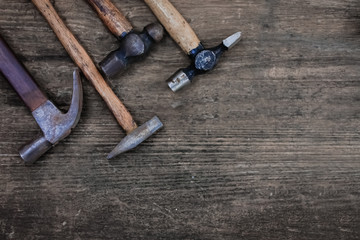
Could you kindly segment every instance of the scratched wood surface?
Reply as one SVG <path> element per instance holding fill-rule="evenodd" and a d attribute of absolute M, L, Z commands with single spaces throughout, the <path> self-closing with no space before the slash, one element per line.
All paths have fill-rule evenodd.
<path fill-rule="evenodd" d="M 175 95 L 168 90 L 164 80 L 179 68 L 187 65 L 189 60 L 168 36 L 151 53 L 145 61 L 135 64 L 122 76 L 109 81 L 115 92 L 124 102 L 140 125 L 156 114 L 166 124 L 164 128 L 134 151 L 125 154 L 110 162 L 105 159 L 106 154 L 124 137 L 124 133 L 91 85 L 84 80 L 84 106 L 81 120 L 73 133 L 31 167 L 25 167 L 18 156 L 18 148 L 39 133 L 39 129 L 29 112 L 4 78 L 0 78 L 0 239 L 337 239 L 360 239 L 360 2 L 356 0 L 266 0 L 172 0 L 198 34 L 206 46 L 214 46 L 227 36 L 238 30 L 243 31 L 243 41 L 230 52 L 226 53 L 214 71 L 198 78 L 190 88 Z M 28 0 L 0 0 L 0 33 L 9 43 L 45 92 L 62 110 L 66 110 L 70 103 L 74 65 L 44 19 Z M 69 0 L 55 0 L 55 8 L 97 63 L 107 54 L 118 46 L 116 40 L 106 29 L 85 1 Z M 155 19 L 143 1 L 114 0 L 138 30 Z"/>

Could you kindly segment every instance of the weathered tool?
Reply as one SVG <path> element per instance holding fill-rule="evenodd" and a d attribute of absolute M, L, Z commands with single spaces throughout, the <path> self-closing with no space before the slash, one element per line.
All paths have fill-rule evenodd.
<path fill-rule="evenodd" d="M 33 116 L 44 134 L 20 149 L 20 155 L 25 162 L 26 163 L 33 163 L 48 150 L 70 134 L 71 130 L 76 126 L 79 120 L 82 108 L 82 102 L 83 96 L 81 80 L 78 70 L 75 70 L 73 76 L 73 91 L 71 104 L 67 113 L 63 114 L 46 96 L 41 90 L 25 68 L 17 59 L 9 47 L 0 35 L 0 71 L 5 77 L 31 111 Z"/>
<path fill-rule="evenodd" d="M 237 43 L 238 43 L 241 37 L 241 33 L 238 32 L 227 38 L 218 46 L 206 50 L 193 30 L 184 18 L 168 0 L 144 0 L 147 5 L 148 5 L 171 36 L 182 49 L 191 58 L 192 62 L 190 66 L 179 70 L 167 80 L 169 86 L 174 93 L 192 82 L 194 76 L 208 72 L 214 68 L 223 52 L 230 49 Z"/>
<path fill-rule="evenodd" d="M 147 25 L 141 33 L 135 32 L 129 21 L 126 18 L 110 0 L 88 0 L 89 4 L 93 7 L 109 30 L 120 40 L 120 47 L 116 50 L 110 53 L 99 65 L 103 73 L 109 78 L 116 75 L 125 69 L 128 65 L 144 56 L 155 42 L 159 42 L 163 37 L 163 27 L 158 23 L 154 23 Z"/>
<path fill-rule="evenodd" d="M 130 137 L 126 139 L 135 139 L 137 144 L 132 145 L 132 149 L 149 137 L 153 133 L 163 126 L 161 122 L 156 116 L 145 124 L 143 128 L 138 128 L 130 113 L 108 85 L 85 50 L 66 26 L 53 7 L 49 0 L 31 0 L 46 19 L 59 39 L 62 44 L 76 64 L 79 66 L 86 78 L 90 81 L 109 107 L 118 122 Z M 108 157 L 109 159 L 127 150 L 131 150 L 128 148 L 125 149 L 121 147 L 127 144 L 126 140 L 124 140 L 116 147 Z M 139 130 L 140 129 L 142 134 L 138 134 L 135 130 Z"/>

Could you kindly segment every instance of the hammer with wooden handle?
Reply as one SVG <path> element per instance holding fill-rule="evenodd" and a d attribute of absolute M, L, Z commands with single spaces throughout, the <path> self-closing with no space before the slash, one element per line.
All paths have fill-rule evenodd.
<path fill-rule="evenodd" d="M 100 68 L 106 77 L 111 78 L 124 70 L 130 64 L 135 61 L 143 58 L 149 51 L 152 46 L 163 38 L 164 29 L 159 23 L 153 23 L 146 26 L 141 33 L 134 31 L 130 23 L 115 5 L 109 0 L 87 0 L 107 27 L 120 41 L 120 46 L 117 50 L 113 51 L 106 56 L 104 60 L 99 63 Z"/>
<path fill-rule="evenodd" d="M 97 91 L 102 97 L 120 125 L 126 131 L 127 135 L 108 156 L 109 159 L 119 154 L 134 148 L 149 137 L 163 126 L 160 120 L 156 116 L 141 126 L 137 126 L 130 113 L 108 85 L 85 50 L 66 26 L 55 10 L 49 0 L 32 0 L 33 3 L 39 10 L 45 18 L 70 56 L 82 71 L 85 76 L 93 85 Z"/>
<path fill-rule="evenodd" d="M 228 50 L 238 43 L 241 37 L 241 33 L 238 32 L 223 40 L 221 44 L 213 48 L 207 49 L 206 50 L 195 33 L 188 23 L 184 18 L 168 0 L 144 0 L 170 35 L 186 54 L 191 58 L 192 62 L 190 66 L 186 68 L 178 70 L 175 74 L 170 77 L 167 82 L 172 91 L 176 92 L 185 86 L 190 84 L 196 75 L 205 73 L 213 69 L 216 65 L 220 57 L 224 51 Z"/>
<path fill-rule="evenodd" d="M 42 131 L 43 134 L 39 137 L 22 147 L 19 152 L 21 157 L 25 163 L 33 163 L 41 156 L 59 142 L 70 134 L 72 129 L 76 126 L 80 118 L 82 107 L 83 94 L 81 81 L 79 71 L 75 69 L 73 76 L 73 91 L 71 104 L 67 114 L 62 113 L 47 97 L 41 90 L 33 79 L 30 74 L 17 58 L 5 41 L 4 41 L 0 35 L 0 71 L 9 82 L 28 108 L 30 109 L 34 118 Z"/>

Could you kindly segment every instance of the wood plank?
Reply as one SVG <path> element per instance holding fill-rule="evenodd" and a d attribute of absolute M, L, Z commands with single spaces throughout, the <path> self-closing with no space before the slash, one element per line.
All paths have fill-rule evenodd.
<path fill-rule="evenodd" d="M 360 2 L 355 0 L 275 1 L 211 0 L 203 1 L 171 0 L 189 22 L 205 46 L 211 47 L 235 31 L 242 30 L 244 38 L 231 52 L 227 52 L 215 70 L 197 78 L 189 89 L 173 94 L 167 88 L 165 81 L 173 72 L 189 63 L 188 59 L 168 36 L 154 48 L 146 60 L 135 64 L 122 76 L 108 82 L 133 115 L 139 125 L 157 114 L 165 124 L 165 128 L 148 140 L 142 146 L 111 161 L 106 161 L 105 156 L 125 135 L 98 94 L 88 82 L 84 81 L 84 107 L 82 117 L 74 132 L 33 166 L 25 168 L 17 154 L 18 148 L 36 135 L 40 131 L 29 112 L 4 78 L 0 77 L 0 187 L 0 239 L 337 239 L 358 239 L 360 235 L 360 123 L 359 105 L 360 53 Z M 21 59 L 42 88 L 61 109 L 66 110 L 71 101 L 72 73 L 75 66 L 42 16 L 28 0 L 1 0 L 0 5 L 0 32 Z M 53 2 L 59 14 L 96 62 L 118 46 L 116 40 L 103 25 L 86 1 L 58 0 Z M 142 1 L 114 1 L 138 31 L 156 19 Z"/>

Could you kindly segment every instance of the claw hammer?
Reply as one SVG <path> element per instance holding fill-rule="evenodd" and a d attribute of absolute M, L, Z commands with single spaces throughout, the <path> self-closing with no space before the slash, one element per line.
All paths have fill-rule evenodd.
<path fill-rule="evenodd" d="M 82 108 L 83 96 L 82 86 L 79 71 L 75 69 L 73 76 L 73 93 L 70 108 L 66 114 L 62 113 L 48 98 L 39 87 L 28 71 L 18 59 L 3 38 L 0 35 L 0 71 L 12 86 L 28 108 L 30 109 L 34 118 L 42 131 L 42 135 L 30 142 L 20 149 L 19 154 L 26 164 L 33 163 L 47 151 L 70 134 L 72 129 L 76 126 L 80 118 Z"/>
<path fill-rule="evenodd" d="M 170 35 L 186 54 L 190 57 L 192 61 L 191 65 L 178 71 L 168 79 L 168 85 L 173 92 L 175 92 L 190 84 L 195 76 L 201 74 L 205 73 L 213 69 L 216 65 L 221 55 L 239 42 L 241 37 L 241 32 L 238 32 L 223 40 L 221 44 L 213 48 L 206 49 L 201 42 L 189 24 L 171 3 L 167 0 L 144 0 L 145 2 L 165 28 Z"/>
<path fill-rule="evenodd" d="M 45 18 L 72 59 L 82 71 L 86 78 L 89 80 L 106 103 L 109 108 L 122 128 L 126 131 L 127 135 L 114 149 L 107 157 L 109 159 L 114 157 L 119 154 L 134 148 L 144 141 L 163 126 L 158 117 L 154 117 L 139 128 L 131 115 L 124 105 L 111 89 L 102 76 L 86 51 L 67 27 L 58 14 L 49 0 L 32 0 L 33 4 L 35 5 Z"/>

